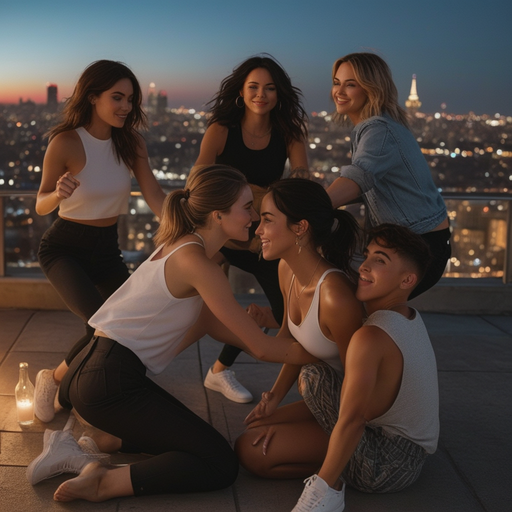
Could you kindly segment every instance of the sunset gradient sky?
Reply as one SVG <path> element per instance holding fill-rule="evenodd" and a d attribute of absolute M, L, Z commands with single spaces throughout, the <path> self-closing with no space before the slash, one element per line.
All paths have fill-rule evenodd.
<path fill-rule="evenodd" d="M 68 96 L 81 72 L 90 62 L 104 58 L 123 61 L 135 72 L 145 93 L 150 82 L 155 82 L 157 90 L 166 90 L 170 105 L 201 109 L 216 91 L 222 78 L 231 72 L 234 66 L 255 53 L 268 52 L 278 59 L 290 75 L 294 84 L 303 90 L 307 111 L 333 110 L 330 100 L 331 67 L 336 58 L 354 51 L 376 51 L 390 63 L 402 105 L 408 96 L 413 72 L 418 78 L 418 91 L 424 112 L 436 112 L 444 102 L 449 112 L 464 114 L 469 112 L 512 115 L 512 2 L 508 0 L 437 0 L 423 1 L 383 0 L 349 1 L 261 0 L 257 2 L 194 0 L 176 2 L 168 0 L 133 1 L 90 0 L 86 2 L 55 0 L 0 0 L 0 103 L 17 103 L 19 99 L 46 102 L 46 84 L 57 83 L 59 100 Z"/>

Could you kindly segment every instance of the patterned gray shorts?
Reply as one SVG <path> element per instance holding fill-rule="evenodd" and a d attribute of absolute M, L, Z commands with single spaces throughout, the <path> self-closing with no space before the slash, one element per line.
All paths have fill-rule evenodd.
<path fill-rule="evenodd" d="M 380 493 L 400 491 L 414 482 L 418 477 L 427 455 L 426 451 L 420 446 L 401 436 L 388 433 L 380 427 L 366 425 L 361 440 L 343 472 L 340 478 L 348 485 L 364 492 L 373 493 Z M 299 378 L 299 388 L 306 404 L 321 426 L 330 435 L 338 418 L 342 379 L 328 364 L 324 363 L 308 364 L 302 368 Z"/>

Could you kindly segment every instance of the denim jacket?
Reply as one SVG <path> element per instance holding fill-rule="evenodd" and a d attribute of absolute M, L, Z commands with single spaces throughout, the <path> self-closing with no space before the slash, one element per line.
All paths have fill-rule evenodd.
<path fill-rule="evenodd" d="M 404 126 L 385 114 L 366 119 L 355 126 L 351 135 L 352 143 L 352 164 L 341 168 L 340 175 L 356 182 L 363 192 L 362 197 L 367 213 L 367 224 L 374 226 L 387 222 L 406 226 L 416 233 L 421 234 L 431 231 L 445 219 L 447 214 L 445 203 L 433 181 L 429 167 L 412 133 Z"/>

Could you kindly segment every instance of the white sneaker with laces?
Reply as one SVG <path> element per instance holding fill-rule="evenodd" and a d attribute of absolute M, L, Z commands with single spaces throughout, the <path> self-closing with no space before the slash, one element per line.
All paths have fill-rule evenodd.
<path fill-rule="evenodd" d="M 53 374 L 53 370 L 45 369 L 39 371 L 36 377 L 34 396 L 34 414 L 43 422 L 49 422 L 53 420 L 55 413 L 55 406 L 54 404 L 58 388 L 58 384 L 54 381 Z"/>
<path fill-rule="evenodd" d="M 330 487 L 322 478 L 315 474 L 304 481 L 306 485 L 302 494 L 292 512 L 308 512 L 312 511 L 333 512 L 342 512 L 345 507 L 344 499 L 345 489 L 345 483 L 341 491 L 337 491 Z"/>
<path fill-rule="evenodd" d="M 69 430 L 61 431 L 54 431 L 47 429 L 44 434 L 44 445 L 42 453 L 28 465 L 26 473 L 27 479 L 30 484 L 34 485 L 44 480 L 58 475 L 64 473 L 70 473 L 79 474 L 84 467 L 91 462 L 98 461 L 103 463 L 105 459 L 104 454 L 99 454 L 85 453 L 80 447 Z"/>
<path fill-rule="evenodd" d="M 214 374 L 210 367 L 204 382 L 204 386 L 209 389 L 220 392 L 228 399 L 238 403 L 248 403 L 253 400 L 253 396 L 236 378 L 234 372 L 228 369 Z"/>

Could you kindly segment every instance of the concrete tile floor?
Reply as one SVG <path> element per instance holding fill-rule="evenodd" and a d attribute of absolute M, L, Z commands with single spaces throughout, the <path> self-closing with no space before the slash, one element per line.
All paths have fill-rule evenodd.
<path fill-rule="evenodd" d="M 385 495 L 368 495 L 349 489 L 346 494 L 346 512 L 378 511 L 383 512 L 509 512 L 512 504 L 512 316 L 445 315 L 429 313 L 423 315 L 431 336 L 438 361 L 440 396 L 441 437 L 438 451 L 427 460 L 421 477 L 414 485 L 400 493 Z M 42 436 L 45 428 L 62 429 L 68 420 L 69 412 L 61 411 L 49 425 L 37 421 L 30 427 L 20 427 L 16 420 L 14 388 L 18 379 L 18 363 L 25 360 L 29 363 L 32 382 L 39 369 L 57 366 L 72 343 L 83 332 L 79 321 L 70 312 L 56 311 L 0 310 L 0 512 L 32 512 L 60 510 L 93 511 L 155 511 L 172 510 L 188 512 L 214 511 L 231 512 L 278 512 L 291 510 L 304 487 L 300 480 L 274 481 L 257 478 L 242 469 L 235 485 L 226 490 L 209 493 L 115 499 L 98 504 L 81 501 L 65 504 L 54 503 L 52 496 L 57 486 L 69 476 L 62 475 L 32 487 L 25 479 L 26 467 L 42 450 Z M 243 429 L 242 421 L 255 404 L 236 404 L 202 387 L 202 380 L 222 347 L 210 338 L 205 338 L 182 354 L 155 380 L 216 428 L 232 443 Z M 279 365 L 258 362 L 244 354 L 237 361 L 234 368 L 239 378 L 257 397 L 271 386 L 279 370 Z M 134 462 L 140 456 L 116 454 L 115 463 Z M 73 430 L 77 439 L 85 428 L 76 422 Z M 295 390 L 287 398 L 288 402 L 299 398 Z"/>

